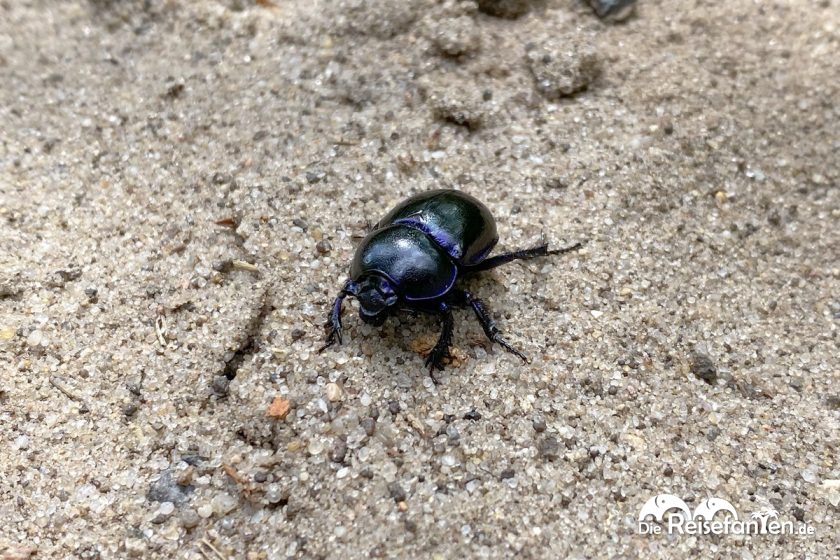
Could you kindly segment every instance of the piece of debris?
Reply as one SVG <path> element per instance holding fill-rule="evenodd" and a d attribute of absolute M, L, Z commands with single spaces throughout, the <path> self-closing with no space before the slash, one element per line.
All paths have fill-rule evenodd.
<path fill-rule="evenodd" d="M 240 475 L 236 469 L 230 465 L 222 463 L 222 467 L 226 474 L 241 488 L 243 493 L 246 497 L 250 495 L 252 491 L 252 487 L 248 481 Z"/>
<path fill-rule="evenodd" d="M 66 382 L 63 378 L 57 377 L 50 377 L 50 383 L 66 396 L 71 399 L 79 402 L 83 402 L 82 398 L 70 389 Z"/>
<path fill-rule="evenodd" d="M 273 399 L 266 412 L 266 416 L 279 420 L 283 420 L 288 414 L 291 408 L 291 404 L 289 400 L 281 396 L 278 396 Z"/>
<path fill-rule="evenodd" d="M 155 323 L 155 330 L 157 339 L 162 348 L 166 348 L 167 344 L 166 338 L 166 334 L 168 330 L 166 319 L 164 314 L 160 313 L 156 316 Z"/>

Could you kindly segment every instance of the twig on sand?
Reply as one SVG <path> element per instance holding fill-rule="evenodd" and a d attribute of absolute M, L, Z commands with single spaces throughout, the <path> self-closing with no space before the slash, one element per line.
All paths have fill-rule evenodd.
<path fill-rule="evenodd" d="M 205 538 L 201 538 L 200 544 L 205 546 L 213 553 L 213 557 L 222 560 L 227 560 L 225 556 L 209 541 Z M 204 549 L 200 548 L 199 547 L 199 552 L 206 558 L 212 558 Z"/>
<path fill-rule="evenodd" d="M 167 343 L 165 335 L 168 329 L 166 319 L 164 314 L 159 313 L 155 320 L 155 328 L 157 339 L 159 343 L 163 348 L 167 348 Z"/>
<path fill-rule="evenodd" d="M 73 392 L 62 378 L 54 376 L 49 379 L 51 385 L 58 389 L 63 394 L 74 401 L 83 402 L 83 398 Z"/>

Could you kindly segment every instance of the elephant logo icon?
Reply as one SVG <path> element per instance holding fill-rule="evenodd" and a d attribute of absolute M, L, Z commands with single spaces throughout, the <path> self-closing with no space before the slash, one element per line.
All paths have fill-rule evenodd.
<path fill-rule="evenodd" d="M 639 521 L 645 521 L 648 517 L 652 516 L 656 521 L 661 522 L 668 511 L 677 510 L 683 515 L 686 520 L 692 519 L 691 511 L 683 500 L 673 495 L 667 494 L 660 494 L 649 499 L 642 507 L 639 516 Z"/>
<path fill-rule="evenodd" d="M 736 511 L 732 505 L 727 501 L 719 498 L 708 498 L 700 503 L 695 510 L 693 519 L 696 520 L 703 519 L 709 521 L 711 521 L 718 512 L 728 512 L 734 520 L 738 520 L 738 516 Z"/>

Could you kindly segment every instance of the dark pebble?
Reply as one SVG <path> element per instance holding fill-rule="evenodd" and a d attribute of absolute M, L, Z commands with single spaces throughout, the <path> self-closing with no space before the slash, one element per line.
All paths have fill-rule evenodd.
<path fill-rule="evenodd" d="M 717 379 L 717 371 L 714 363 L 711 358 L 707 355 L 699 353 L 695 353 L 692 358 L 691 366 L 691 370 L 694 375 L 710 384 L 714 384 Z"/>
<path fill-rule="evenodd" d="M 541 433 L 545 431 L 547 427 L 545 420 L 540 416 L 535 416 L 532 421 L 532 427 L 537 433 Z"/>
<path fill-rule="evenodd" d="M 389 401 L 388 406 L 389 412 L 393 415 L 397 415 L 400 411 L 400 405 L 398 401 Z"/>
<path fill-rule="evenodd" d="M 372 479 L 374 475 L 373 471 L 369 468 L 365 468 L 361 470 L 359 474 L 364 478 L 368 479 Z"/>
<path fill-rule="evenodd" d="M 84 290 L 84 292 L 86 296 L 90 302 L 95 303 L 97 300 L 98 292 L 97 288 L 89 287 Z"/>
<path fill-rule="evenodd" d="M 367 417 L 361 420 L 361 424 L 367 436 L 370 437 L 374 434 L 376 426 L 376 420 L 371 417 Z"/>
<path fill-rule="evenodd" d="M 478 6 L 480 11 L 489 15 L 501 18 L 512 19 L 520 17 L 528 11 L 531 4 L 538 0 L 478 0 Z"/>
<path fill-rule="evenodd" d="M 556 460 L 559 456 L 559 451 L 560 447 L 557 438 L 553 436 L 546 436 L 539 441 L 538 449 L 539 454 L 543 459 L 551 461 Z"/>
<path fill-rule="evenodd" d="M 268 479 L 268 475 L 266 472 L 262 471 L 258 471 L 258 472 L 254 474 L 254 481 L 258 483 L 265 483 Z"/>
<path fill-rule="evenodd" d="M 633 12 L 635 4 L 635 0 L 589 0 L 589 3 L 597 15 L 601 18 L 607 21 L 618 22 L 627 19 Z"/>
<path fill-rule="evenodd" d="M 342 438 L 338 438 L 335 442 L 331 451 L 330 452 L 330 460 L 336 463 L 343 463 L 347 452 L 347 446 L 346 441 Z"/>
<path fill-rule="evenodd" d="M 319 182 L 326 176 L 325 172 L 321 171 L 310 171 L 305 174 L 306 179 L 309 184 L 314 184 Z"/>
<path fill-rule="evenodd" d="M 291 335 L 292 342 L 299 340 L 305 336 L 305 331 L 301 329 L 297 328 L 291 330 L 290 337 Z"/>
<path fill-rule="evenodd" d="M 133 417 L 137 413 L 138 409 L 137 405 L 133 403 L 129 403 L 123 407 L 123 414 L 127 417 Z"/>
<path fill-rule="evenodd" d="M 805 511 L 800 507 L 797 506 L 792 509 L 792 514 L 796 520 L 800 522 L 804 522 L 805 520 Z"/>
<path fill-rule="evenodd" d="M 468 412 L 464 414 L 463 419 L 465 420 L 476 421 L 480 420 L 482 416 L 481 415 L 480 413 L 473 409 Z"/>
<path fill-rule="evenodd" d="M 215 393 L 220 396 L 226 396 L 228 393 L 230 381 L 226 376 L 222 375 L 214 377 L 211 387 L 214 392 Z"/>
<path fill-rule="evenodd" d="M 301 218 L 296 218 L 292 220 L 293 225 L 298 227 L 305 231 L 308 229 L 308 225 L 306 221 Z"/>
<path fill-rule="evenodd" d="M 147 285 L 144 290 L 147 298 L 153 298 L 160 293 L 160 289 L 158 286 L 154 285 Z"/>
<path fill-rule="evenodd" d="M 406 501 L 407 495 L 404 489 L 397 482 L 393 482 L 388 485 L 388 490 L 392 498 L 397 502 L 401 502 Z"/>
<path fill-rule="evenodd" d="M 164 97 L 171 99 L 176 99 L 180 97 L 183 92 L 184 92 L 185 88 L 184 84 L 176 83 L 169 87 L 165 92 Z"/>
<path fill-rule="evenodd" d="M 160 478 L 150 485 L 147 497 L 148 501 L 163 502 L 171 502 L 177 505 L 182 504 L 188 500 L 190 495 L 194 490 L 194 486 L 190 485 L 180 486 L 172 475 L 172 470 L 167 470 L 162 473 Z"/>
<path fill-rule="evenodd" d="M 665 476 L 669 477 L 673 475 L 673 470 L 671 466 L 669 465 L 670 466 L 666 466 L 663 471 L 664 476 Z"/>
<path fill-rule="evenodd" d="M 711 441 L 715 440 L 720 436 L 721 432 L 722 431 L 718 428 L 713 426 L 708 429 L 706 433 L 707 438 Z"/>
<path fill-rule="evenodd" d="M 515 470 L 509 468 L 504 470 L 503 470 L 500 475 L 501 480 L 509 479 L 513 478 L 515 475 Z"/>
<path fill-rule="evenodd" d="M 320 240 L 316 245 L 316 251 L 320 254 L 325 254 L 329 253 L 332 249 L 331 243 L 327 240 Z"/>

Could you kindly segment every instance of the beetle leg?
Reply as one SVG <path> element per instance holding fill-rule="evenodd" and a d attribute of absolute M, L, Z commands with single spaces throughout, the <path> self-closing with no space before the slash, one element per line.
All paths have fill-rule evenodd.
<path fill-rule="evenodd" d="M 346 296 L 352 295 L 351 287 L 351 282 L 348 281 L 335 299 L 325 325 L 328 330 L 327 338 L 325 344 L 317 351 L 320 353 L 333 345 L 336 341 L 340 344 L 342 343 L 341 330 L 342 332 L 341 315 L 343 301 Z"/>
<path fill-rule="evenodd" d="M 474 272 L 488 270 L 505 264 L 515 260 L 522 260 L 535 258 L 545 256 L 556 255 L 576 250 L 582 247 L 582 243 L 579 242 L 571 246 L 555 250 L 549 250 L 547 243 L 543 243 L 537 246 L 531 248 L 500 254 L 486 259 L 473 266 L 465 267 L 465 271 Z"/>
<path fill-rule="evenodd" d="M 490 317 L 482 301 L 466 290 L 455 289 L 449 292 L 461 305 L 471 307 L 483 329 L 487 338 L 503 347 L 505 350 L 521 358 L 524 362 L 528 363 L 529 359 L 523 354 L 510 345 L 501 335 L 501 332 L 496 325 L 494 320 Z"/>
<path fill-rule="evenodd" d="M 445 303 L 441 303 L 438 314 L 441 318 L 441 334 L 437 342 L 428 355 L 425 363 L 429 368 L 433 381 L 437 383 L 434 373 L 434 369 L 443 370 L 443 360 L 449 356 L 449 348 L 452 339 L 454 324 L 451 308 Z"/>

